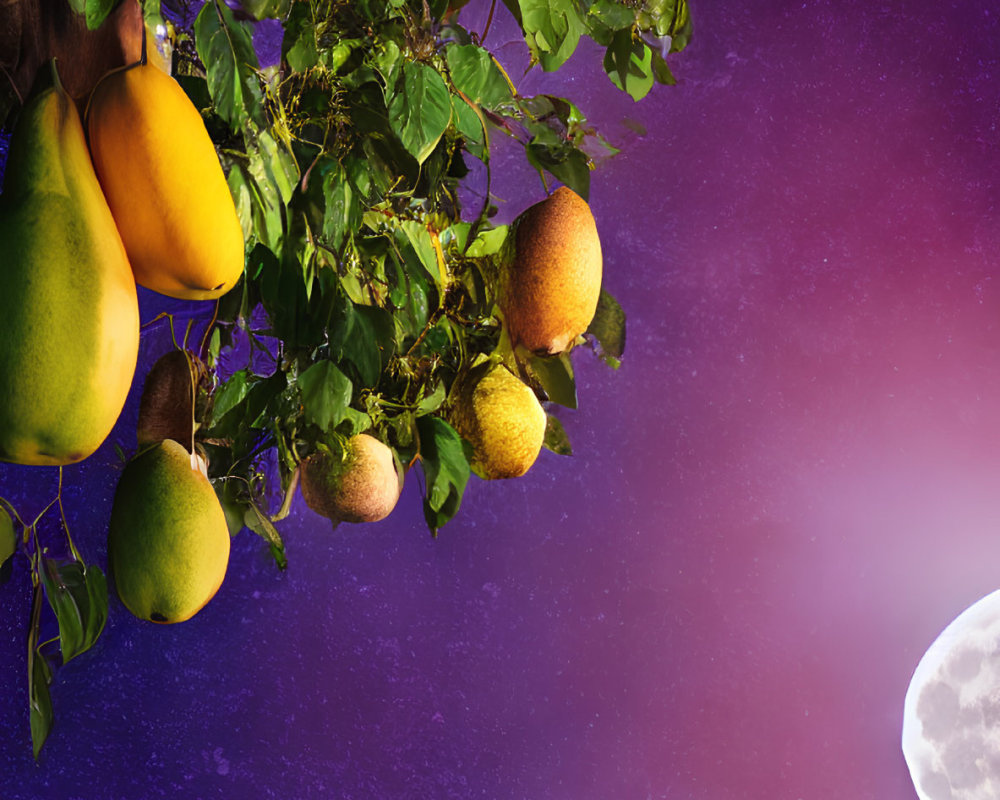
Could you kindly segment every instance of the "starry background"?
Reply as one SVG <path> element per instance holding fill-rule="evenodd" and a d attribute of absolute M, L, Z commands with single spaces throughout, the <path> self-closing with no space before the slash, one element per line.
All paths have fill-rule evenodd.
<path fill-rule="evenodd" d="M 567 459 L 545 452 L 526 478 L 470 485 L 461 515 L 433 541 L 423 528 L 417 480 L 409 480 L 395 514 L 382 524 L 331 529 L 299 501 L 284 525 L 290 568 L 279 574 L 259 539 L 245 532 L 235 539 L 228 578 L 214 601 L 189 623 L 167 627 L 138 623 L 113 596 L 107 628 L 97 647 L 59 671 L 53 690 L 57 723 L 37 765 L 31 759 L 24 658 L 31 581 L 21 558 L 0 595 L 0 798 L 638 798 L 859 798 L 914 800 L 899 744 L 903 698 L 912 670 L 937 633 L 967 605 L 1000 586 L 1000 232 L 997 225 L 1000 13 L 985 1 L 693 0 L 695 40 L 672 62 L 679 81 L 637 104 L 609 85 L 594 47 L 583 46 L 563 74 L 519 76 L 520 49 L 501 19 L 487 41 L 510 64 L 522 93 L 567 93 L 622 151 L 593 174 L 591 202 L 605 250 L 605 283 L 630 315 L 627 357 L 616 374 L 582 351 L 575 358 L 582 408 L 560 414 L 577 454 Z M 134 447 L 137 387 L 110 441 L 83 465 L 66 470 L 65 502 L 77 544 L 101 564 L 118 459 L 113 446 Z M 537 178 L 511 154 L 498 156 L 496 191 L 507 219 L 544 194 Z M 2 467 L 0 488 L 28 516 L 55 494 L 55 470 Z M 161 326 L 144 336 L 136 385 L 169 343 Z M 142 293 L 143 319 L 185 308 Z M 481 30 L 487 4 L 475 3 L 465 23 Z"/>

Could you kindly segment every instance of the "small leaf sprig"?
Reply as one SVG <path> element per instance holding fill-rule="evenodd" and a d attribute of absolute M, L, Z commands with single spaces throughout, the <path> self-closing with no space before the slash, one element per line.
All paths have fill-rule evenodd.
<path fill-rule="evenodd" d="M 54 716 L 49 687 L 56 669 L 93 647 L 105 627 L 108 609 L 107 581 L 99 566 L 85 562 L 71 537 L 62 500 L 63 467 L 59 467 L 58 495 L 30 522 L 24 522 L 10 502 L 0 497 L 0 578 L 11 572 L 13 556 L 20 551 L 29 559 L 33 589 L 27 645 L 27 663 L 29 698 L 29 718 L 33 752 L 36 759 L 52 727 Z M 56 505 L 59 510 L 61 527 L 64 532 L 69 553 L 68 558 L 54 558 L 40 541 L 38 527 L 44 516 Z M 58 633 L 42 642 L 43 612 L 46 604 L 58 626 Z M 19 536 L 16 531 L 15 524 L 22 530 Z"/>

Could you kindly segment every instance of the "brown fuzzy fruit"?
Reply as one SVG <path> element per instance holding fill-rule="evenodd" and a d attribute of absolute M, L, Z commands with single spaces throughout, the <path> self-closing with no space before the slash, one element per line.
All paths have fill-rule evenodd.
<path fill-rule="evenodd" d="M 487 363 L 473 369 L 457 388 L 453 405 L 452 421 L 457 431 L 472 444 L 474 452 L 473 467 L 482 477 L 489 479 L 519 477 L 529 469 L 538 457 L 544 438 L 547 420 L 545 412 L 532 390 L 503 365 Z"/>
<path fill-rule="evenodd" d="M 373 522 L 385 518 L 394 508 L 402 488 L 402 479 L 390 448 L 369 434 L 358 434 L 348 440 L 342 457 L 330 452 L 318 452 L 304 460 L 300 466 L 300 485 L 303 497 L 310 509 L 336 522 Z"/>
<path fill-rule="evenodd" d="M 138 414 L 137 438 L 140 445 L 171 439 L 179 442 L 191 452 L 194 421 L 194 406 L 198 384 L 205 377 L 205 366 L 195 354 L 189 351 L 175 349 L 159 358 L 146 376 Z"/>
<path fill-rule="evenodd" d="M 530 207 L 519 216 L 515 224 L 515 253 L 512 263 L 504 269 L 500 300 L 506 326 L 513 344 L 520 344 L 534 352 L 560 353 L 570 346 L 577 337 L 585 332 L 595 313 L 602 281 L 602 252 L 595 221 L 587 203 L 570 189 L 561 186 L 548 198 Z"/>

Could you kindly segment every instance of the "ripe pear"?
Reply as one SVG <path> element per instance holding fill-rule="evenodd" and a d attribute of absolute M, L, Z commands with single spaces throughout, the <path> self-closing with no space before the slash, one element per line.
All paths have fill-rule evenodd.
<path fill-rule="evenodd" d="M 217 298 L 233 287 L 244 271 L 244 240 L 241 225 L 218 156 L 199 112 L 175 79 L 149 62 L 141 62 L 107 74 L 95 87 L 87 113 L 87 129 L 95 168 L 122 238 L 138 284 L 176 299 L 205 300 Z"/>
<path fill-rule="evenodd" d="M 34 90 L 21 111 L 13 133 L 0 204 L 0 362 L 0 459 L 22 464 L 59 465 L 80 461 L 97 449 L 111 431 L 123 407 L 136 366 L 139 338 L 139 312 L 135 285 L 123 245 L 92 167 L 78 111 L 61 84 L 53 61 L 41 68 Z"/>
<path fill-rule="evenodd" d="M 512 262 L 504 267 L 501 279 L 500 303 L 506 328 L 514 345 L 522 345 L 531 351 L 553 354 L 564 351 L 587 329 L 595 314 L 602 281 L 602 252 L 595 221 L 587 203 L 570 189 L 561 186 L 548 198 L 530 207 L 516 219 L 514 229 L 514 256 Z"/>
<path fill-rule="evenodd" d="M 391 449 L 373 436 L 362 432 L 347 441 L 342 455 L 324 451 L 313 454 L 302 462 L 300 468 L 300 486 L 304 500 L 309 508 L 335 522 L 373 522 L 386 518 L 397 503 L 402 487 L 403 479 Z"/>
<path fill-rule="evenodd" d="M 531 467 L 537 458 L 543 443 L 547 420 L 545 412 L 533 391 L 502 364 L 486 362 L 471 370 L 453 389 L 451 421 L 460 435 L 472 444 L 474 453 L 472 468 L 481 476 L 488 479 L 520 477 Z"/>
<path fill-rule="evenodd" d="M 177 623 L 191 618 L 216 594 L 226 574 L 230 550 L 230 535 L 223 510 L 211 484 L 187 450 L 176 441 L 167 439 L 142 452 L 126 465 L 116 489 L 109 527 L 108 553 L 111 570 L 119 597 L 127 608 L 139 618 L 162 623 Z"/>

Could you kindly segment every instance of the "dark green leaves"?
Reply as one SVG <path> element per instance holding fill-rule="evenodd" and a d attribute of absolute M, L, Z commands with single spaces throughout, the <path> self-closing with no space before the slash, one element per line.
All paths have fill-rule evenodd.
<path fill-rule="evenodd" d="M 353 387 L 351 382 L 331 361 L 320 361 L 315 363 L 299 376 L 298 385 L 301 391 L 304 411 L 307 420 L 317 425 L 323 432 L 332 429 L 344 416 L 351 400 Z"/>
<path fill-rule="evenodd" d="M 568 352 L 550 356 L 533 356 L 526 360 L 527 372 L 532 381 L 542 389 L 551 401 L 572 409 L 577 408 L 577 399 L 574 374 Z"/>
<path fill-rule="evenodd" d="M 252 29 L 250 25 L 237 21 L 229 7 L 219 0 L 210 0 L 200 11 L 194 24 L 195 40 L 198 54 L 206 69 L 209 89 L 216 113 L 236 131 L 242 130 L 247 120 L 252 120 L 261 127 L 265 124 L 261 102 L 261 93 L 256 73 L 259 66 L 252 40 Z"/>
<path fill-rule="evenodd" d="M 241 403 L 246 396 L 249 388 L 248 380 L 249 376 L 248 370 L 244 369 L 236 372 L 215 391 L 212 413 L 213 422 L 218 422 L 231 410 Z"/>
<path fill-rule="evenodd" d="M 47 600 L 58 621 L 60 649 L 64 663 L 89 649 L 96 641 L 103 630 L 107 616 L 107 586 L 104 574 L 97 566 L 74 561 L 60 564 L 52 558 L 42 557 L 41 579 Z"/>
<path fill-rule="evenodd" d="M 322 191 L 324 203 L 322 225 L 322 233 L 328 247 L 336 251 L 340 249 L 346 237 L 353 233 L 360 221 L 359 198 L 348 177 L 346 170 L 338 162 L 334 162 L 327 167 L 322 177 Z"/>
<path fill-rule="evenodd" d="M 30 554 L 33 595 L 28 634 L 28 650 L 27 667 L 29 687 L 29 716 L 34 755 L 36 759 L 50 731 L 54 717 L 49 687 L 53 678 L 53 669 L 49 659 L 55 656 L 43 651 L 57 641 L 63 665 L 92 647 L 102 632 L 106 621 L 108 607 L 106 579 L 98 566 L 85 564 L 70 536 L 64 515 L 61 522 L 72 558 L 66 562 L 47 556 L 39 541 L 37 526 L 42 515 L 58 502 L 61 510 L 62 472 L 60 467 L 59 478 L 59 496 L 30 524 L 23 525 L 31 545 Z M 45 642 L 40 641 L 44 597 L 58 622 L 59 635 Z M 3 500 L 4 516 L 10 506 Z"/>
<path fill-rule="evenodd" d="M 29 691 L 29 718 L 34 757 L 37 759 L 40 751 L 50 731 L 54 719 L 54 715 L 49 688 L 52 678 L 52 670 L 41 653 L 39 646 L 39 639 L 43 591 L 40 583 L 36 583 L 33 594 L 28 640 L 28 655 L 27 664 Z"/>
<path fill-rule="evenodd" d="M 451 102 L 448 88 L 440 74 L 430 66 L 419 62 L 406 61 L 402 73 L 388 103 L 388 109 L 390 125 L 404 147 L 419 163 L 423 163 L 434 149 L 447 128 L 451 118 Z"/>
<path fill-rule="evenodd" d="M 423 506 L 425 520 L 434 534 L 458 512 L 466 485 L 471 471 L 462 438 L 448 423 L 438 417 L 422 416 L 417 419 L 420 442 L 421 463 L 425 479 L 425 496 Z"/>

